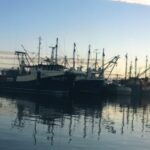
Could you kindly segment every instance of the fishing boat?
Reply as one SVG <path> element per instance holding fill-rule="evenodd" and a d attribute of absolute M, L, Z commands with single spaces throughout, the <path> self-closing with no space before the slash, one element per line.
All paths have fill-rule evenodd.
<path fill-rule="evenodd" d="M 48 94 L 54 92 L 57 94 L 66 94 L 68 93 L 72 83 L 75 78 L 74 74 L 70 74 L 68 70 L 67 72 L 64 67 L 60 65 L 50 65 L 52 66 L 44 65 L 40 65 L 36 66 L 29 66 L 29 69 L 26 65 L 26 67 L 28 70 L 29 71 L 24 70 L 22 74 L 20 71 L 20 69 L 16 70 L 17 69 L 9 69 L 7 70 L 5 69 L 1 71 L 0 80 L 0 87 L 1 91 L 6 91 L 17 92 L 21 93 L 22 92 L 33 93 L 38 92 Z"/>
<path fill-rule="evenodd" d="M 105 53 L 104 55 L 104 50 L 103 48 L 102 59 L 102 66 L 98 68 L 97 67 L 97 52 L 96 54 L 95 67 L 96 68 L 92 69 L 89 67 L 90 57 L 90 45 L 89 47 L 88 55 L 87 66 L 87 78 L 85 79 L 79 80 L 75 82 L 75 84 L 74 91 L 78 94 L 90 94 L 104 96 L 108 95 L 107 90 L 107 81 L 115 66 L 119 58 L 120 58 L 119 55 L 114 57 L 109 61 L 105 63 L 104 62 Z M 105 75 L 105 71 L 109 68 L 111 70 L 109 75 L 106 78 Z"/>
<path fill-rule="evenodd" d="M 46 94 L 50 95 L 51 94 L 64 95 L 68 95 L 74 84 L 74 81 L 78 80 L 85 77 L 85 73 L 81 71 L 71 69 L 64 66 L 57 63 L 57 51 L 58 39 L 55 47 L 56 51 L 56 57 L 48 64 L 43 64 L 39 62 L 39 56 L 38 59 L 38 64 L 32 66 L 29 62 L 28 55 L 26 52 L 16 51 L 15 54 L 17 55 L 19 62 L 19 66 L 17 69 L 11 68 L 13 69 L 5 69 L 1 70 L 0 81 L 0 92 L 4 92 L 23 93 L 29 93 L 33 94 L 35 93 Z M 40 46 L 40 41 L 39 44 Z"/>
<path fill-rule="evenodd" d="M 135 59 L 135 69 L 134 76 L 132 76 L 132 72 L 133 66 L 132 61 L 129 68 L 129 77 L 127 77 L 127 75 L 128 69 L 127 71 L 128 65 L 128 56 L 126 53 L 126 60 L 125 75 L 125 79 L 123 79 L 121 80 L 121 84 L 127 87 L 130 87 L 132 90 L 132 95 L 135 96 L 141 97 L 143 95 L 148 95 L 150 92 L 150 81 L 147 75 L 147 73 L 150 69 L 150 67 L 148 67 L 148 58 L 146 55 L 146 62 L 144 71 L 137 73 L 137 62 L 138 60 L 136 56 Z"/>
<path fill-rule="evenodd" d="M 132 89 L 131 88 L 126 86 L 122 84 L 117 80 L 113 80 L 111 84 L 110 82 L 107 86 L 107 91 L 110 96 L 130 96 L 132 91 Z"/>

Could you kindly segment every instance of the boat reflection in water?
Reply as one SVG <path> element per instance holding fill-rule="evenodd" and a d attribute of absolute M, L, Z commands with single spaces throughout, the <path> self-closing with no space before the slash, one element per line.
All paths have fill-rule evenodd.
<path fill-rule="evenodd" d="M 150 130 L 150 118 L 149 114 L 150 110 L 150 98 L 138 99 L 134 99 L 129 97 L 103 98 L 95 98 L 95 101 L 91 99 L 94 97 L 78 97 L 78 102 L 76 99 L 71 102 L 73 103 L 62 103 L 59 105 L 55 103 L 46 103 L 40 102 L 38 98 L 34 99 L 27 98 L 5 97 L 4 96 L 0 98 L 0 130 L 1 134 L 0 141 L 0 149 L 14 150 L 35 149 L 44 149 L 44 150 L 52 148 L 57 150 L 62 149 L 87 149 L 91 150 L 105 149 L 103 150 L 112 149 L 117 150 L 124 149 L 135 150 L 148 149 L 150 148 L 149 142 Z M 92 101 L 92 103 L 85 103 L 85 101 Z M 83 103 L 81 103 L 81 99 L 85 99 Z"/>

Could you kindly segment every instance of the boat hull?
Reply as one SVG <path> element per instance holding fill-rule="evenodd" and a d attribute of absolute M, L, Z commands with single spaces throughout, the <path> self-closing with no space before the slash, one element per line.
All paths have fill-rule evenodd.
<path fill-rule="evenodd" d="M 128 87 L 121 85 L 116 85 L 110 84 L 109 86 L 108 84 L 107 90 L 109 95 L 114 95 L 127 96 L 131 95 L 132 89 L 129 87 Z"/>
<path fill-rule="evenodd" d="M 74 94 L 78 95 L 81 94 L 92 95 L 96 95 L 103 96 L 107 95 L 106 90 L 106 88 L 104 80 L 88 80 L 84 79 L 86 80 L 80 80 L 75 82 L 75 85 L 73 89 L 74 93 Z"/>
<path fill-rule="evenodd" d="M 10 81 L 6 80 L 0 81 L 0 92 L 4 92 L 19 93 L 24 93 L 37 94 L 37 93 L 49 95 L 53 94 L 64 95 L 68 95 L 71 88 L 72 88 L 73 84 L 73 77 L 72 79 L 67 77 L 67 76 L 62 75 L 60 76 L 55 76 L 42 78 L 38 78 L 33 80 L 27 81 L 20 81 L 12 80 Z"/>

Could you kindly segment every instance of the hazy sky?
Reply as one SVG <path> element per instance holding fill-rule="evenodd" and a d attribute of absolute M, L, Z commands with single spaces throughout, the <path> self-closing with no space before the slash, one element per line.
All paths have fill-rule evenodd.
<path fill-rule="evenodd" d="M 18 50 L 22 48 L 19 46 L 23 43 L 25 47 L 31 51 L 37 51 L 38 43 L 38 38 L 40 34 L 43 40 L 42 43 L 42 51 L 45 52 L 50 53 L 50 49 L 47 47 L 55 43 L 55 38 L 58 37 L 59 39 L 59 55 L 63 56 L 67 54 L 71 56 L 73 47 L 73 42 L 76 42 L 77 46 L 78 54 L 83 57 L 86 57 L 88 46 L 90 43 L 93 49 L 99 49 L 106 48 L 106 56 L 110 57 L 119 53 L 123 59 L 126 52 L 130 55 L 130 59 L 134 59 L 136 55 L 140 60 L 144 61 L 146 55 L 149 55 L 150 49 L 150 0 L 0 0 L 0 50 Z"/>

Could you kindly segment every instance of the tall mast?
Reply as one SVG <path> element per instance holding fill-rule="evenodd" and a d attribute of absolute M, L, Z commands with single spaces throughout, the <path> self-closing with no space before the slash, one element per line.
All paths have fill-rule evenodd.
<path fill-rule="evenodd" d="M 128 65 L 128 54 L 125 55 L 126 60 L 125 69 L 125 81 L 127 78 L 127 73 L 128 69 L 127 71 Z"/>
<path fill-rule="evenodd" d="M 105 49 L 103 47 L 102 60 L 102 76 L 104 76 L 104 69 L 105 57 L 105 52 L 104 54 Z"/>
<path fill-rule="evenodd" d="M 150 78 L 150 71 L 149 69 L 149 73 L 148 77 Z M 150 64 L 149 67 L 150 69 Z"/>
<path fill-rule="evenodd" d="M 40 36 L 39 38 L 39 42 L 38 55 L 38 66 L 40 63 L 40 54 L 41 46 L 41 42 L 42 38 Z"/>
<path fill-rule="evenodd" d="M 58 62 L 58 38 L 56 38 L 56 45 L 55 49 L 56 47 L 55 60 L 56 65 Z"/>
<path fill-rule="evenodd" d="M 146 56 L 146 62 L 145 71 L 146 69 L 145 74 L 145 79 L 147 77 L 147 73 L 148 63 L 148 56 Z"/>
<path fill-rule="evenodd" d="M 97 69 L 97 59 L 98 51 L 97 53 L 98 49 L 95 49 L 96 54 L 95 65 L 95 72 Z"/>
<path fill-rule="evenodd" d="M 52 59 L 50 61 L 53 65 L 54 63 L 54 56 L 55 46 L 49 46 L 50 49 L 51 47 L 52 52 L 51 50 L 51 54 L 50 58 Z"/>
<path fill-rule="evenodd" d="M 73 69 L 75 69 L 75 58 L 76 48 L 76 44 L 74 43 L 73 56 Z"/>
<path fill-rule="evenodd" d="M 138 61 L 137 57 L 135 57 L 135 78 L 137 75 L 137 61 Z"/>
<path fill-rule="evenodd" d="M 54 62 L 54 53 L 55 47 L 51 47 L 52 48 L 51 57 L 51 61 L 53 65 Z"/>
<path fill-rule="evenodd" d="M 87 66 L 87 72 L 88 74 L 89 67 L 90 57 L 91 49 L 91 45 L 89 45 L 88 55 Z"/>
<path fill-rule="evenodd" d="M 131 62 L 129 72 L 129 78 L 133 77 L 132 76 L 132 60 Z"/>
<path fill-rule="evenodd" d="M 95 70 L 97 70 L 97 53 L 96 51 L 96 55 L 95 66 Z"/>
<path fill-rule="evenodd" d="M 68 59 L 67 61 L 67 56 L 65 56 L 64 59 L 64 66 L 67 67 Z"/>

